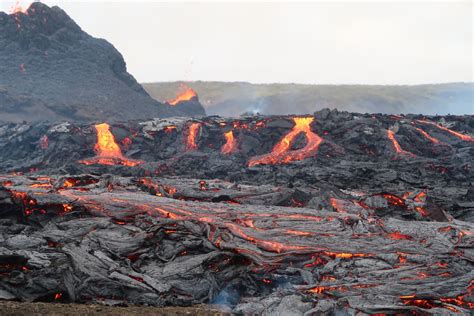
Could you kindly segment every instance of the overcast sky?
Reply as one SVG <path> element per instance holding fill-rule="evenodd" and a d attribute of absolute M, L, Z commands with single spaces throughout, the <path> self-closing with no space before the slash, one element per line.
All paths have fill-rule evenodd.
<path fill-rule="evenodd" d="M 326 1 L 298 3 L 288 2 L 269 3 L 229 2 L 203 2 L 111 1 L 52 1 L 43 1 L 49 5 L 60 5 L 88 34 L 107 39 L 124 55 L 129 71 L 141 82 L 188 80 L 245 81 L 258 83 L 281 82 L 342 84 L 347 83 L 376 84 L 411 84 L 462 81 L 473 81 L 473 1 L 400 1 L 393 3 L 382 1 L 374 2 L 346 1 L 342 2 Z M 1 10 L 7 11 L 15 1 L 0 0 Z M 26 5 L 30 1 L 20 1 Z"/>

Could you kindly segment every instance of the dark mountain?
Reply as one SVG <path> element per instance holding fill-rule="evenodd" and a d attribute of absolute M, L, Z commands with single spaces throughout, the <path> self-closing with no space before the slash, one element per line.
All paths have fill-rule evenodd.
<path fill-rule="evenodd" d="M 248 112 L 279 115 L 312 113 L 325 108 L 329 108 L 361 113 L 406 114 L 410 113 L 432 115 L 461 114 L 474 114 L 474 83 L 454 83 L 405 86 L 399 85 L 325 85 L 295 84 L 253 84 L 245 82 L 211 82 L 197 81 L 184 83 L 199 94 L 201 102 L 209 115 L 235 116 Z M 143 84 L 148 93 L 157 100 L 165 100 L 171 97 L 182 83 L 178 82 L 159 82 Z"/>
<path fill-rule="evenodd" d="M 158 117 L 204 115 L 204 109 L 198 104 L 191 111 L 162 104 L 152 99 L 132 75 L 127 72 L 125 61 L 120 53 L 106 40 L 94 38 L 86 33 L 59 7 L 52 7 L 36 2 L 31 5 L 25 12 L 18 12 L 11 14 L 0 12 L 0 121 L 16 121 L 71 120 L 75 121 L 120 120 Z"/>

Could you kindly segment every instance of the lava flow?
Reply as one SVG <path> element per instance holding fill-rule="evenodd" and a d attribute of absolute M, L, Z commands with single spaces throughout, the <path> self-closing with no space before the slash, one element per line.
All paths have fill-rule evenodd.
<path fill-rule="evenodd" d="M 226 154 L 226 155 L 235 152 L 237 144 L 235 138 L 233 134 L 233 131 L 229 131 L 224 134 L 224 135 L 226 139 L 226 142 L 221 149 L 221 153 Z"/>
<path fill-rule="evenodd" d="M 198 149 L 198 144 L 197 146 L 196 142 L 200 128 L 201 123 L 192 123 L 189 127 L 188 136 L 187 134 L 186 143 L 186 150 L 189 151 L 193 151 Z"/>
<path fill-rule="evenodd" d="M 263 164 L 282 164 L 302 160 L 315 155 L 323 139 L 313 132 L 312 133 L 310 125 L 314 119 L 313 117 L 296 117 L 292 120 L 296 123 L 291 132 L 286 135 L 280 142 L 276 144 L 271 153 L 251 158 L 248 164 L 250 167 L 253 166 Z M 300 133 L 304 133 L 306 137 L 307 143 L 305 147 L 301 149 L 290 151 L 291 145 L 294 140 Z"/>
<path fill-rule="evenodd" d="M 176 97 L 175 99 L 167 101 L 168 104 L 174 106 L 175 106 L 179 103 L 185 101 L 189 101 L 195 97 L 197 97 L 197 93 L 192 89 L 188 87 L 184 86 L 183 87 L 185 88 L 184 92 L 183 92 Z"/>
<path fill-rule="evenodd" d="M 391 142 L 395 150 L 398 154 L 403 154 L 411 156 L 413 156 L 415 155 L 407 151 L 403 150 L 398 142 L 395 137 L 395 134 L 391 129 L 387 130 L 387 135 Z"/>
<path fill-rule="evenodd" d="M 474 137 L 457 132 L 443 126 L 430 121 L 422 120 L 417 120 L 419 123 L 432 125 L 444 131 L 445 131 L 458 138 L 465 141 L 474 142 Z"/>
<path fill-rule="evenodd" d="M 438 143 L 440 142 L 437 138 L 433 137 L 423 130 L 421 128 L 415 127 L 415 129 L 421 133 L 424 137 L 433 143 Z"/>
<path fill-rule="evenodd" d="M 110 130 L 110 126 L 106 123 L 95 125 L 97 133 L 97 142 L 94 148 L 98 156 L 93 158 L 82 160 L 79 162 L 88 165 L 96 164 L 109 165 L 114 165 L 135 166 L 142 163 L 141 161 L 127 159 L 122 153 L 120 148 L 116 142 L 114 137 Z"/>

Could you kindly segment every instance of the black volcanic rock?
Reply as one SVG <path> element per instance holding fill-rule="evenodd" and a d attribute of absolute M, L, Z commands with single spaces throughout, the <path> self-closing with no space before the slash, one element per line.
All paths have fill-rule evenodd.
<path fill-rule="evenodd" d="M 88 123 L 66 123 L 0 124 L 0 299 L 68 303 L 137 304 L 163 306 L 185 306 L 197 304 L 217 304 L 236 315 L 359 315 L 380 314 L 395 315 L 469 315 L 474 306 L 472 289 L 474 253 L 474 169 L 474 116 L 452 116 L 434 117 L 363 114 L 323 110 L 304 117 L 262 116 L 225 119 L 218 117 L 195 119 L 174 118 L 114 123 L 106 128 L 114 137 Z M 273 151 L 276 164 L 250 164 L 254 159 Z M 230 130 L 235 141 L 232 151 L 224 152 Z M 279 148 L 290 149 L 281 160 Z"/>
<path fill-rule="evenodd" d="M 121 54 L 106 40 L 94 38 L 86 33 L 59 7 L 50 7 L 37 2 L 32 4 L 25 13 L 20 12 L 13 14 L 0 13 L 0 120 L 16 122 L 20 121 L 67 120 L 83 121 L 100 120 L 117 120 L 177 116 L 189 116 L 187 111 L 161 104 L 150 97 L 132 75 L 127 72 L 125 62 Z"/>

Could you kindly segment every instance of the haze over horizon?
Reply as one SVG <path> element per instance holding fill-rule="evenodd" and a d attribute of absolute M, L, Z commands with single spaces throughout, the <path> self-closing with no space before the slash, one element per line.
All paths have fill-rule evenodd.
<path fill-rule="evenodd" d="M 48 5 L 60 5 L 88 34 L 108 40 L 123 54 L 129 71 L 141 82 L 180 81 L 241 81 L 257 83 L 348 84 L 386 84 L 407 85 L 452 82 L 473 82 L 473 3 L 469 1 L 379 3 L 350 1 L 346 3 L 319 2 L 315 3 L 209 3 L 157 2 L 69 1 L 41 1 Z M 0 10 L 7 11 L 14 5 L 15 1 L 0 0 Z M 31 1 L 19 1 L 26 7 Z"/>

